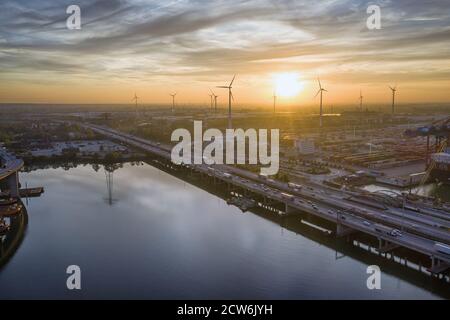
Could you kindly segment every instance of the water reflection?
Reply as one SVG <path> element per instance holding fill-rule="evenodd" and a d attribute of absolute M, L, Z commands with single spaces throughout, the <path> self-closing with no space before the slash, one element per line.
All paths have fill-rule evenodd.
<path fill-rule="evenodd" d="M 118 200 L 113 197 L 113 191 L 114 183 L 113 185 L 114 179 L 114 171 L 122 167 L 121 165 L 113 164 L 109 165 L 105 165 L 104 168 L 105 178 L 106 182 L 107 196 L 104 200 L 111 206 Z"/>
<path fill-rule="evenodd" d="M 379 258 L 303 224 L 300 216 L 281 217 L 262 211 L 243 213 L 237 208 L 226 204 L 227 190 L 212 185 L 201 179 L 190 178 L 178 172 L 167 173 L 153 164 L 138 167 L 128 164 L 113 170 L 114 185 L 109 190 L 103 166 L 80 166 L 66 170 L 59 168 L 40 169 L 23 175 L 23 179 L 34 185 L 43 185 L 47 191 L 44 198 L 31 199 L 28 209 L 32 213 L 26 237 L 20 249 L 0 272 L 0 298 L 109 298 L 236 299 L 361 298 L 437 298 L 446 296 L 442 286 L 403 267 L 393 266 Z M 83 276 L 83 292 L 70 292 L 65 289 L 66 267 L 74 263 L 81 267 Z M 369 291 L 366 286 L 367 275 L 366 270 L 368 264 L 379 264 L 383 271 L 383 291 Z"/>

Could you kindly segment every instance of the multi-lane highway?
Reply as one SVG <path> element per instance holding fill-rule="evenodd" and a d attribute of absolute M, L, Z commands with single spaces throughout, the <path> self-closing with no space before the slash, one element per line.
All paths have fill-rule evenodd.
<path fill-rule="evenodd" d="M 307 184 L 299 188 L 293 187 L 286 183 L 265 178 L 251 172 L 227 165 L 211 165 L 202 164 L 189 166 L 191 169 L 262 196 L 285 204 L 287 208 L 307 212 L 336 223 L 341 226 L 364 232 L 391 243 L 419 252 L 446 263 L 450 263 L 450 255 L 444 252 L 437 241 L 447 247 L 450 243 L 450 214 L 444 210 L 431 209 L 439 216 L 416 212 L 406 209 L 387 206 L 385 210 L 377 209 L 362 203 L 352 201 L 348 198 L 357 195 L 353 192 L 338 190 L 313 183 Z M 101 134 L 170 160 L 171 156 L 171 147 L 127 134 L 102 126 L 87 124 L 80 124 L 83 126 Z"/>
<path fill-rule="evenodd" d="M 423 235 L 436 240 L 446 243 L 450 243 L 450 214 L 447 213 L 447 219 L 439 218 L 422 214 L 406 209 L 386 206 L 385 210 L 378 210 L 364 204 L 351 201 L 351 197 L 355 196 L 355 193 L 341 190 L 336 190 L 326 186 L 320 186 L 308 184 L 301 188 L 295 188 L 289 187 L 289 184 L 278 181 L 262 178 L 255 174 L 235 167 L 229 167 L 227 170 L 239 175 L 289 193 L 307 198 L 312 201 L 326 203 L 330 206 L 348 212 L 382 223 L 386 223 L 390 226 L 416 234 Z M 444 210 L 440 214 L 445 215 Z"/>

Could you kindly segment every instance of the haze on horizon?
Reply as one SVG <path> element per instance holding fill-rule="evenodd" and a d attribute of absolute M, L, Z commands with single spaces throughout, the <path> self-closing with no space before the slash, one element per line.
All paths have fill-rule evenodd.
<path fill-rule="evenodd" d="M 389 104 L 391 99 L 388 85 L 398 84 L 398 103 L 450 102 L 450 4 L 443 1 L 396 0 L 368 1 L 330 0 L 315 2 L 304 0 L 217 0 L 213 1 L 195 0 L 150 1 L 136 0 L 61 0 L 55 1 L 3 0 L 0 5 L 0 103 L 130 103 L 135 91 L 143 103 L 170 103 L 169 93 L 177 90 L 179 103 L 209 103 L 209 88 L 213 88 L 223 105 L 226 101 L 226 91 L 213 87 L 228 84 L 233 75 L 237 74 L 234 92 L 237 103 L 270 105 L 275 86 L 286 93 L 278 99 L 280 104 L 316 104 L 317 76 L 321 78 L 324 87 L 329 90 L 323 104 L 358 104 L 359 91 L 362 89 L 365 103 Z M 68 30 L 66 26 L 66 7 L 74 3 L 81 7 L 82 30 Z M 381 8 L 382 30 L 369 30 L 366 26 L 368 4 L 378 4 Z"/>

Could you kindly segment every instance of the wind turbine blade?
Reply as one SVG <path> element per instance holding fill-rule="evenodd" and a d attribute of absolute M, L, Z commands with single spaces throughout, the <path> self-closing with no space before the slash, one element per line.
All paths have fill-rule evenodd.
<path fill-rule="evenodd" d="M 322 89 L 321 83 L 319 78 L 318 77 L 319 88 Z"/>
<path fill-rule="evenodd" d="M 217 86 L 217 88 L 224 88 L 229 89 L 229 87 L 227 86 Z"/>
<path fill-rule="evenodd" d="M 320 92 L 321 94 L 321 90 L 320 88 L 314 97 L 315 99 L 319 94 Z"/>
<path fill-rule="evenodd" d="M 232 86 L 234 81 L 236 77 L 236 76 L 235 74 L 229 86 L 230 88 Z"/>
<path fill-rule="evenodd" d="M 231 97 L 233 102 L 234 102 L 234 97 L 232 92 L 230 90 Z"/>

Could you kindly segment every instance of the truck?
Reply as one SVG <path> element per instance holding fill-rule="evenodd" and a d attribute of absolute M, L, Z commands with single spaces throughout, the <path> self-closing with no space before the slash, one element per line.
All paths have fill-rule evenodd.
<path fill-rule="evenodd" d="M 436 251 L 437 251 L 444 254 L 449 255 L 450 255 L 450 246 L 440 243 L 436 242 L 434 246 Z"/>
<path fill-rule="evenodd" d="M 296 191 L 301 190 L 302 186 L 294 183 L 289 182 L 291 183 L 288 183 L 288 187 L 295 190 Z"/>
<path fill-rule="evenodd" d="M 294 196 L 290 194 L 286 193 L 281 193 L 282 197 L 286 199 L 293 200 L 294 198 Z"/>

